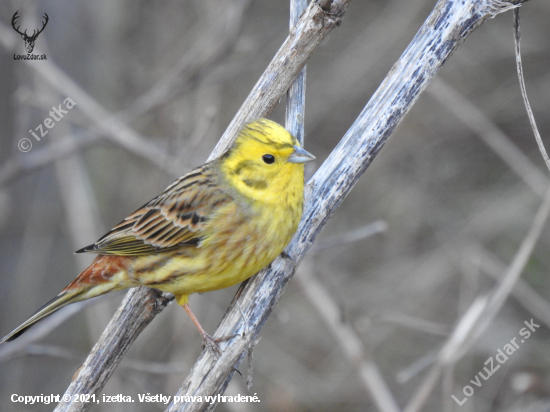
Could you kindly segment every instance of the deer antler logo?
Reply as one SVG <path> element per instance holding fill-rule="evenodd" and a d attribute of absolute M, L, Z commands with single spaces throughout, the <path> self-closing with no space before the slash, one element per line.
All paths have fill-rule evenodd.
<path fill-rule="evenodd" d="M 25 46 L 28 54 L 32 53 L 34 46 L 36 40 L 39 34 L 43 31 L 47 24 L 49 20 L 48 14 L 44 13 L 45 20 L 43 23 L 43 27 L 39 30 L 34 30 L 31 36 L 27 35 L 27 29 L 25 32 L 21 32 L 19 29 L 20 26 L 16 27 L 16 21 L 19 16 L 17 10 L 12 19 L 12 26 L 17 33 L 19 33 L 25 42 Z"/>

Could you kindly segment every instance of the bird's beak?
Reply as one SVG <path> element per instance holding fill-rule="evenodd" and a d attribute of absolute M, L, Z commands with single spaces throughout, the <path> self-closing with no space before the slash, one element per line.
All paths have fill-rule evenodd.
<path fill-rule="evenodd" d="M 298 146 L 294 145 L 294 151 L 288 158 L 288 162 L 293 163 L 305 163 L 316 159 L 317 158 L 302 148 Z"/>

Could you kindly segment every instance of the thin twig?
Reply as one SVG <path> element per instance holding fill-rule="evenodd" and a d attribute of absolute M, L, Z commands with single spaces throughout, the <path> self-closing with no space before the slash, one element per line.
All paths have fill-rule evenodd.
<path fill-rule="evenodd" d="M 519 6 L 514 11 L 513 17 L 515 34 L 514 38 L 515 42 L 515 51 L 517 71 L 522 95 L 530 123 L 537 143 L 542 156 L 549 170 L 550 170 L 550 158 L 548 155 L 536 124 L 532 110 L 527 96 L 523 73 L 520 46 L 520 21 Z"/>
<path fill-rule="evenodd" d="M 550 302 L 538 293 L 524 280 L 519 278 L 512 291 L 512 295 L 524 308 L 530 312 L 539 320 L 550 328 Z M 497 257 L 480 247 L 475 252 L 474 260 L 483 272 L 496 281 L 500 282 L 505 271 L 505 265 Z"/>
<path fill-rule="evenodd" d="M 315 253 L 336 247 L 343 246 L 363 240 L 371 236 L 387 231 L 388 225 L 386 221 L 381 220 L 377 220 L 361 227 L 347 232 L 342 235 L 336 236 L 321 240 L 312 247 L 310 253 Z"/>
<path fill-rule="evenodd" d="M 292 135 L 296 137 L 302 146 L 304 145 L 304 124 L 305 102 L 305 86 L 306 66 L 304 66 L 290 87 L 287 93 L 286 120 L 285 127 Z M 289 21 L 290 33 L 292 35 L 298 22 L 300 17 L 308 5 L 306 0 L 290 0 L 290 17 Z M 247 351 L 248 367 L 247 388 L 249 392 L 252 386 L 253 378 L 253 369 L 252 364 L 254 347 L 259 340 L 254 340 L 250 345 Z"/>
<path fill-rule="evenodd" d="M 285 127 L 292 135 L 296 137 L 302 146 L 304 146 L 305 98 L 306 84 L 306 66 L 304 66 L 290 87 L 287 93 L 286 120 Z M 292 34 L 302 14 L 307 6 L 307 0 L 290 0 L 290 21 L 289 19 L 290 33 Z"/>

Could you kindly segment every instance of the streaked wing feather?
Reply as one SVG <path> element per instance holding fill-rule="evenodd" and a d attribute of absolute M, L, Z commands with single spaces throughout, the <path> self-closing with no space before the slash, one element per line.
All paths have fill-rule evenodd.
<path fill-rule="evenodd" d="M 94 244 L 82 249 L 76 253 L 87 252 L 116 255 L 140 255 L 198 245 L 204 234 L 204 230 L 209 219 L 216 209 L 230 200 L 227 194 L 220 189 L 218 185 L 216 172 L 211 168 L 213 164 L 209 163 L 184 175 L 167 188 L 164 192 L 130 215 Z"/>

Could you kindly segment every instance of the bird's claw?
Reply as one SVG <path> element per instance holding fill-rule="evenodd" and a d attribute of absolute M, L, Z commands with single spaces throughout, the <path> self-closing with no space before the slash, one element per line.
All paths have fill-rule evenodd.
<path fill-rule="evenodd" d="M 203 334 L 203 346 L 212 354 L 218 359 L 223 353 L 218 344 L 219 343 L 233 338 L 239 335 L 238 334 L 234 334 L 221 337 L 215 338 L 207 334 Z"/>
<path fill-rule="evenodd" d="M 213 355 L 217 358 L 218 358 L 222 355 L 222 351 L 219 347 L 217 340 L 213 338 L 210 335 L 207 334 L 203 335 L 203 346 Z"/>

